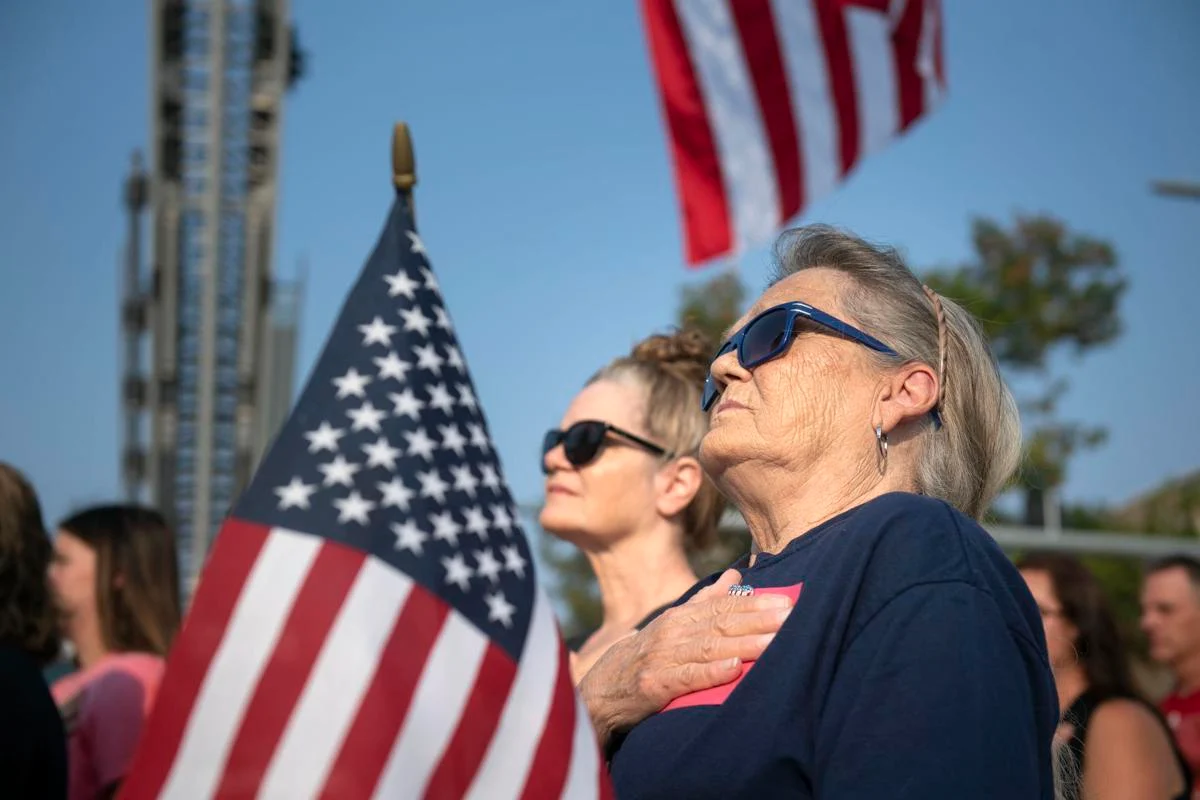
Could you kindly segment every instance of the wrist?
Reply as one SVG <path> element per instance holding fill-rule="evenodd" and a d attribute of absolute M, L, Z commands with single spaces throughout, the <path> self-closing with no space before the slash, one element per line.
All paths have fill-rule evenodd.
<path fill-rule="evenodd" d="M 602 683 L 598 682 L 591 671 L 583 676 L 577 687 L 581 699 L 587 710 L 601 749 L 605 748 L 618 727 L 617 716 L 614 712 L 612 700 L 605 695 Z"/>

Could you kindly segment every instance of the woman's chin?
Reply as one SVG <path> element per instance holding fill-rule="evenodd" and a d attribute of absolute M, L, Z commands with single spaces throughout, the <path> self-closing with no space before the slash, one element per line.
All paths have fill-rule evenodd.
<path fill-rule="evenodd" d="M 542 508 L 538 519 L 539 527 L 552 537 L 575 543 L 582 534 L 580 521 L 575 514 L 566 513 L 566 509 L 555 509 L 550 504 Z"/>
<path fill-rule="evenodd" d="M 708 476 L 715 481 L 720 477 L 729 466 L 737 462 L 738 443 L 735 438 L 729 435 L 727 431 L 718 429 L 711 429 L 705 436 L 701 443 L 698 454 L 698 459 L 703 469 Z"/>

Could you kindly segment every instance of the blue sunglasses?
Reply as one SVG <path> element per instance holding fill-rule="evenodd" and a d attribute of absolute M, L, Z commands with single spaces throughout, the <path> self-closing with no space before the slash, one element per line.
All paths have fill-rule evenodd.
<path fill-rule="evenodd" d="M 803 302 L 788 302 L 767 309 L 753 318 L 721 346 L 713 361 L 736 349 L 739 364 L 746 369 L 751 369 L 780 356 L 787 350 L 793 338 L 803 330 L 803 323 L 797 326 L 797 320 L 803 319 L 883 354 L 895 357 L 900 357 L 894 349 L 861 330 Z M 723 390 L 711 373 L 711 366 L 705 382 L 701 408 L 708 412 Z M 941 426 L 940 415 L 936 408 L 930 412 L 936 425 Z"/>

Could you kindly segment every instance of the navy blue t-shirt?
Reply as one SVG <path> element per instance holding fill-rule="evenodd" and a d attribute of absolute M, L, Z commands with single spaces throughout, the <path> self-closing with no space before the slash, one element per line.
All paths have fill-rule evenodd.
<path fill-rule="evenodd" d="M 801 798 L 1039 799 L 1053 797 L 1051 746 L 1059 712 L 1039 612 L 1020 575 L 981 526 L 939 500 L 895 492 L 856 507 L 795 539 L 779 555 L 760 554 L 753 567 L 742 569 L 743 583 L 756 587 L 800 587 L 797 603 L 776 638 L 734 687 L 681 699 L 635 726 L 619 744 L 610 762 L 618 798 L 786 797 Z M 712 575 L 692 591 L 715 581 Z"/>

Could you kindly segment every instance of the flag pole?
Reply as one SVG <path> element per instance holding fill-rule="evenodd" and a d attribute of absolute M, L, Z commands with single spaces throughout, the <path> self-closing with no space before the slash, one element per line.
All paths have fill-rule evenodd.
<path fill-rule="evenodd" d="M 404 197 L 415 220 L 415 208 L 413 194 L 413 190 L 417 182 L 414 153 L 410 131 L 408 125 L 403 122 L 397 122 L 394 126 L 392 140 L 392 163 L 393 183 L 397 191 Z"/>

